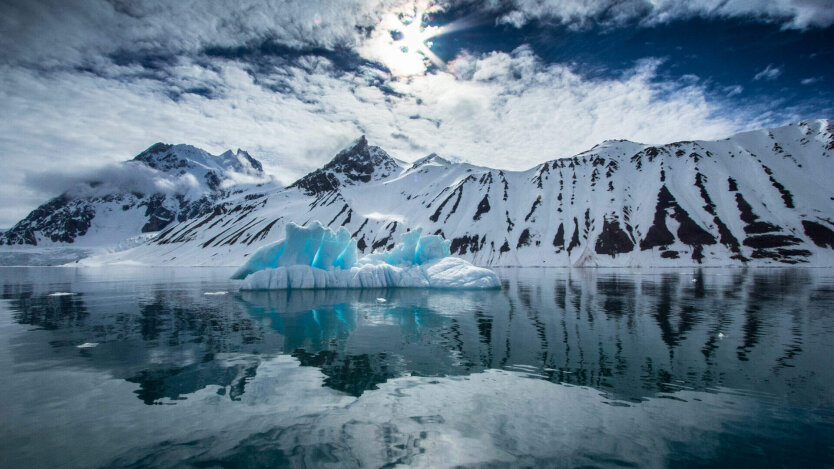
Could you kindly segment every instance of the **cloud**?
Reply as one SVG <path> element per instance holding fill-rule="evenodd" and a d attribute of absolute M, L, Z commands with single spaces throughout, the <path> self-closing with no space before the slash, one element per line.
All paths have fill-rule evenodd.
<path fill-rule="evenodd" d="M 508 169 L 525 169 L 548 159 L 578 153 L 607 138 L 626 138 L 654 143 L 693 138 L 718 138 L 762 123 L 744 116 L 723 117 L 720 102 L 712 103 L 698 83 L 676 83 L 657 81 L 657 60 L 646 60 L 621 77 L 604 80 L 588 80 L 564 65 L 542 63 L 527 47 L 512 52 L 460 56 L 443 71 L 406 80 L 391 80 L 389 91 L 373 85 L 382 72 L 365 66 L 346 74 L 324 57 L 307 56 L 261 77 L 245 62 L 223 58 L 200 64 L 201 59 L 182 59 L 168 70 L 172 78 L 166 81 L 137 77 L 126 80 L 120 67 L 112 67 L 110 75 L 66 71 L 43 73 L 20 67 L 0 67 L 0 78 L 5 83 L 0 102 L 9 118 L 0 139 L 8 172 L 4 184 L 25 188 L 32 197 L 20 202 L 23 213 L 59 189 L 47 176 L 31 176 L 46 167 L 72 168 L 82 172 L 131 158 L 153 142 L 188 143 L 218 154 L 227 148 L 244 148 L 264 163 L 265 169 L 285 185 L 330 159 L 342 147 L 362 133 L 395 156 L 410 161 L 434 151 L 444 156 Z M 187 93 L 172 99 L 170 91 L 188 86 L 211 88 L 210 95 Z M 263 82 L 281 78 L 284 92 L 276 92 Z"/>
<path fill-rule="evenodd" d="M 714 18 L 746 18 L 781 24 L 785 28 L 802 29 L 813 27 L 826 27 L 834 24 L 834 2 L 829 0 L 604 0 L 507 0 L 500 2 L 484 2 L 486 9 L 509 11 L 499 18 L 499 22 L 519 27 L 533 21 L 557 22 L 573 28 L 583 28 L 593 23 L 611 26 L 617 26 L 636 22 L 647 26 L 695 17 Z"/>
<path fill-rule="evenodd" d="M 8 226 L 47 199 L 92 176 L 109 177 L 126 187 L 148 188 L 159 180 L 114 172 L 110 164 L 129 159 L 156 141 L 191 144 L 217 154 L 228 148 L 242 148 L 264 163 L 264 169 L 285 185 L 322 164 L 361 133 L 399 159 L 413 160 L 434 151 L 443 156 L 506 169 L 525 169 L 543 161 L 582 152 L 605 139 L 620 138 L 656 143 L 682 139 L 724 137 L 741 130 L 786 121 L 784 116 L 741 110 L 724 100 L 731 90 L 711 94 L 697 76 L 673 81 L 658 74 L 659 59 L 645 59 L 620 76 L 593 79 L 582 76 L 575 65 L 546 64 L 524 46 L 510 53 L 462 54 L 431 74 L 399 78 L 361 54 L 381 11 L 401 1 L 376 0 L 256 2 L 184 1 L 105 2 L 100 0 L 32 1 L 8 0 L 0 8 L 0 93 L 4 122 L 0 137 L 2 194 L 8 205 L 0 213 L 0 226 Z M 576 19 L 593 13 L 595 2 L 572 5 Z M 627 15 L 626 5 L 608 10 L 613 16 Z M 59 168 L 70 177 L 42 172 L 44 168 Z"/>
<path fill-rule="evenodd" d="M 817 76 L 819 77 L 812 77 L 806 78 L 801 80 L 801 84 L 804 85 L 810 85 L 818 83 L 824 80 L 822 76 Z"/>
<path fill-rule="evenodd" d="M 744 88 L 740 85 L 736 85 L 734 86 L 730 86 L 723 89 L 727 92 L 726 96 L 728 97 L 732 97 L 741 94 L 744 90 Z"/>
<path fill-rule="evenodd" d="M 216 0 L 40 0 L 5 0 L 0 8 L 0 28 L 4 33 L 0 38 L 0 58 L 9 61 L 21 61 L 49 67 L 68 63 L 84 64 L 98 56 L 118 55 L 122 51 L 196 52 L 209 47 L 233 47 L 268 40 L 295 48 L 315 46 L 329 48 L 350 48 L 361 38 L 360 29 L 373 27 L 377 20 L 377 12 L 399 2 L 388 0 L 343 0 L 339 2 L 324 0 L 242 0 L 231 2 Z"/>
<path fill-rule="evenodd" d="M 753 78 L 754 81 L 763 80 L 769 81 L 774 80 L 779 77 L 782 73 L 782 69 L 779 67 L 769 63 L 766 68 L 755 74 Z"/>
<path fill-rule="evenodd" d="M 131 162 L 124 164 L 111 164 L 92 170 L 85 171 L 71 170 L 51 170 L 32 172 L 27 173 L 24 179 L 24 184 L 32 189 L 45 192 L 67 193 L 70 197 L 85 197 L 110 194 L 116 192 L 136 192 L 145 194 L 159 192 L 179 194 L 185 194 L 198 188 L 200 184 L 192 174 L 186 174 L 179 176 L 169 175 L 139 163 Z"/>

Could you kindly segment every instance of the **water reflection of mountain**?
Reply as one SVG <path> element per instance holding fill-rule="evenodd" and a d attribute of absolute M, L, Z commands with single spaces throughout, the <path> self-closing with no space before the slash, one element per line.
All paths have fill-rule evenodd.
<path fill-rule="evenodd" d="M 85 278 L 53 279 L 48 289 L 36 280 L 20 280 L 2 270 L 3 296 L 15 322 L 35 328 L 12 339 L 17 366 L 71 365 L 106 369 L 112 376 L 139 384 L 138 397 L 147 403 L 171 402 L 209 385 L 220 385 L 220 392 L 232 399 L 238 398 L 264 358 L 283 353 L 294 355 L 304 365 L 322 369 L 326 385 L 357 396 L 392 377 L 407 375 L 439 376 L 467 374 L 490 368 L 517 369 L 551 381 L 595 387 L 621 399 L 640 399 L 688 388 L 701 390 L 719 387 L 754 389 L 831 404 L 827 389 L 834 376 L 826 364 L 834 322 L 834 289 L 829 274 L 808 270 L 652 271 L 648 272 L 536 269 L 507 269 L 500 272 L 505 287 L 499 292 L 467 292 L 404 290 L 350 290 L 235 293 L 223 296 L 203 296 L 204 291 L 234 288 L 227 281 L 175 281 L 150 277 L 134 283 Z M 76 349 L 83 342 L 101 343 L 95 349 Z M 76 292 L 73 296 L 47 296 L 55 290 Z"/>
<path fill-rule="evenodd" d="M 722 386 L 770 391 L 781 394 L 806 393 L 805 398 L 819 398 L 834 375 L 819 376 L 818 365 L 826 356 L 815 337 L 819 331 L 834 329 L 834 318 L 828 312 L 834 304 L 832 285 L 810 270 L 733 270 L 633 272 L 584 270 L 510 269 L 503 271 L 504 289 L 500 294 L 411 291 L 363 292 L 277 292 L 241 295 L 251 316 L 267 323 L 285 338 L 284 351 L 293 354 L 305 365 L 319 367 L 328 376 L 327 385 L 356 395 L 391 377 L 407 373 L 432 376 L 470 373 L 493 367 L 527 371 L 553 381 L 599 388 L 621 399 L 636 399 L 686 388 L 702 390 Z M 389 299 L 384 305 L 374 302 L 377 295 Z"/>
<path fill-rule="evenodd" d="M 280 349 L 280 336 L 264 334 L 262 324 L 251 319 L 232 298 L 203 296 L 203 285 L 161 283 L 157 280 L 124 283 L 109 281 L 93 274 L 92 278 L 77 275 L 77 271 L 57 269 L 42 283 L 32 280 L 16 283 L 8 275 L 0 275 L 3 282 L 2 299 L 6 300 L 14 321 L 30 327 L 27 333 L 13 337 L 10 341 L 18 368 L 25 370 L 62 366 L 102 368 L 114 377 L 138 384 L 137 396 L 147 404 L 158 403 L 164 398 L 176 400 L 208 385 L 222 386 L 219 392 L 234 400 L 244 392 L 247 379 L 254 375 L 264 353 L 275 355 Z M 97 344 L 91 348 L 77 348 L 84 343 Z M 56 292 L 73 294 L 55 296 Z"/>
<path fill-rule="evenodd" d="M 465 353 L 460 326 L 489 304 L 507 305 L 506 296 L 498 291 L 474 292 L 433 291 L 416 289 L 389 289 L 385 290 L 343 290 L 244 292 L 238 296 L 253 318 L 259 319 L 285 338 L 283 351 L 299 359 L 302 365 L 319 367 L 326 376 L 325 385 L 357 396 L 392 377 L 407 375 L 438 376 L 465 374 L 484 369 L 481 364 L 470 360 Z"/>

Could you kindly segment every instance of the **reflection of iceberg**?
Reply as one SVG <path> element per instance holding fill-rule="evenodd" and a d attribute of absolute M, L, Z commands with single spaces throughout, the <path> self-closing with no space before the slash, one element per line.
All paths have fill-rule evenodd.
<path fill-rule="evenodd" d="M 322 226 L 319 222 L 313 222 L 309 227 L 301 227 L 292 223 L 287 225 L 285 239 L 261 248 L 232 276 L 236 279 L 244 279 L 241 290 L 281 289 L 414 287 L 479 289 L 486 288 L 497 288 L 501 285 L 495 273 L 487 269 L 476 267 L 462 259 L 450 256 L 449 242 L 436 235 L 421 236 L 421 228 L 404 234 L 401 241 L 390 252 L 373 254 L 357 260 L 356 242 L 344 227 L 335 232 Z"/>

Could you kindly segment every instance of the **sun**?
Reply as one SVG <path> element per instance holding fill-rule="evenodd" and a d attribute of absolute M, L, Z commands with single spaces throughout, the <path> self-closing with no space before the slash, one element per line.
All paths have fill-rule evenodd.
<path fill-rule="evenodd" d="M 427 24 L 431 14 L 438 10 L 434 7 L 429 6 L 423 2 L 416 2 L 404 11 L 386 13 L 382 16 L 373 36 L 367 46 L 367 52 L 389 69 L 392 75 L 399 77 L 407 77 L 425 73 L 430 65 L 442 66 L 443 61 L 431 51 L 431 39 L 437 36 L 443 32 L 443 28 Z"/>

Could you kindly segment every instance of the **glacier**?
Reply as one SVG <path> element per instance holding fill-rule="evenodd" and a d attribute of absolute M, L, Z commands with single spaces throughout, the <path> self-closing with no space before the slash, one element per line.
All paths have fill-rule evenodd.
<path fill-rule="evenodd" d="M 450 242 L 437 235 L 423 236 L 420 228 L 404 233 L 401 241 L 390 251 L 357 258 L 357 242 L 343 226 L 334 231 L 315 221 L 304 227 L 289 222 L 285 228 L 285 238 L 260 248 L 231 277 L 243 280 L 240 290 L 410 287 L 417 288 L 479 289 L 500 288 L 499 279 L 493 271 L 475 266 L 465 260 L 450 255 Z"/>

